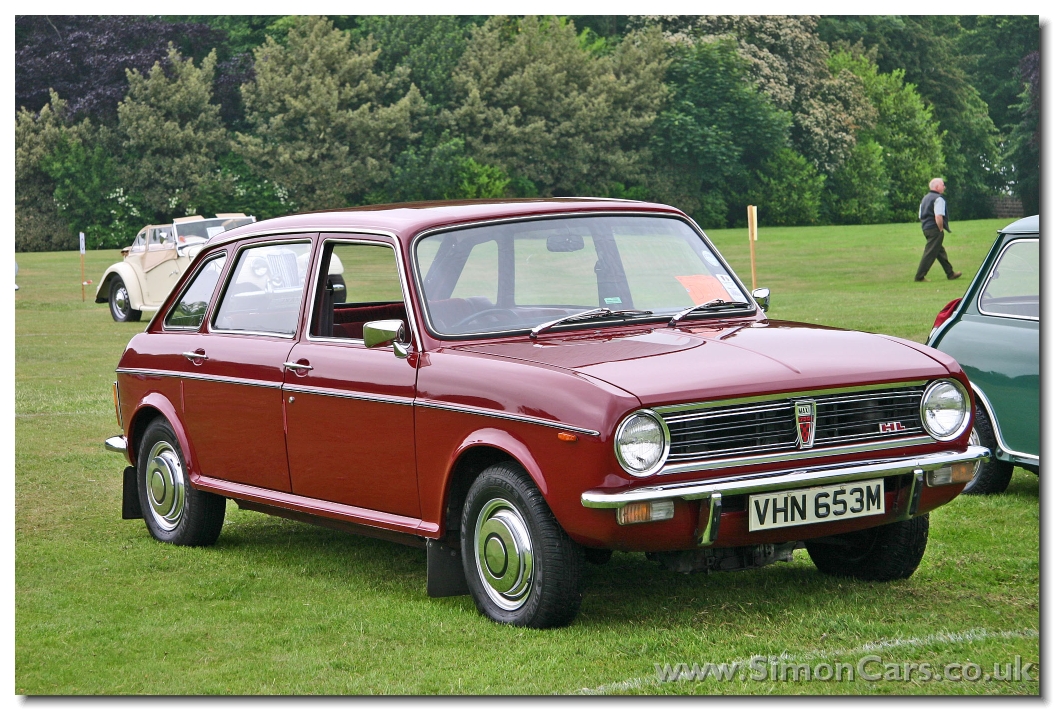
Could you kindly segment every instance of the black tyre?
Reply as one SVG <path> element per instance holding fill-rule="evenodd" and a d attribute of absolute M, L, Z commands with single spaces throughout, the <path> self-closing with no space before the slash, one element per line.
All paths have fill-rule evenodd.
<path fill-rule="evenodd" d="M 585 560 L 582 547 L 569 538 L 560 526 L 540 493 L 522 467 L 513 462 L 502 462 L 485 469 L 469 488 L 461 520 L 462 559 L 469 588 L 479 611 L 489 618 L 500 623 L 537 628 L 549 628 L 568 624 L 576 617 L 582 598 L 582 582 Z"/>
<path fill-rule="evenodd" d="M 128 291 L 122 279 L 115 276 L 111 282 L 109 292 L 109 307 L 113 320 L 117 322 L 135 322 L 140 320 L 142 315 L 141 311 L 132 308 Z"/>
<path fill-rule="evenodd" d="M 836 536 L 806 540 L 805 545 L 812 560 L 821 573 L 872 581 L 886 581 L 908 578 L 914 573 L 923 558 L 928 540 L 928 514 L 907 520 Z"/>
<path fill-rule="evenodd" d="M 970 437 L 970 444 L 985 446 L 991 451 L 991 459 L 987 462 L 981 462 L 977 464 L 974 475 L 964 488 L 963 493 L 973 495 L 999 494 L 1005 492 L 1009 485 L 1013 473 L 1014 465 L 1009 462 L 997 460 L 995 454 L 997 447 L 994 429 L 988 414 L 982 406 L 978 405 L 973 428 Z"/>
<path fill-rule="evenodd" d="M 185 462 L 178 441 L 168 422 L 160 417 L 151 422 L 144 433 L 137 458 L 138 490 L 143 517 L 150 534 L 159 541 L 186 546 L 206 546 L 215 543 L 220 533 L 224 520 L 226 501 L 224 497 L 192 488 L 187 480 Z"/>

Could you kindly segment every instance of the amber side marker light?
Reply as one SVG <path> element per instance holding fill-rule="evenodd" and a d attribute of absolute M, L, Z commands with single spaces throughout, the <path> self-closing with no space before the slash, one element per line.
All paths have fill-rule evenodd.
<path fill-rule="evenodd" d="M 658 501 L 656 502 L 640 502 L 628 504 L 618 509 L 616 514 L 617 522 L 621 525 L 625 525 L 659 521 L 672 519 L 674 515 L 674 501 Z"/>
<path fill-rule="evenodd" d="M 565 432 L 560 432 L 556 435 L 558 439 L 565 442 L 576 442 L 578 439 L 577 435 L 571 433 Z"/>
<path fill-rule="evenodd" d="M 949 465 L 927 472 L 927 482 L 929 486 L 941 486 L 969 482 L 973 477 L 978 464 L 971 462 L 964 462 Z"/>

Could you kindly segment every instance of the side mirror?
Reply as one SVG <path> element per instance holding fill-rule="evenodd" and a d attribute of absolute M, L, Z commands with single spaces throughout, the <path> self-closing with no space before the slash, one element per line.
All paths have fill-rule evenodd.
<path fill-rule="evenodd" d="M 753 297 L 763 311 L 767 311 L 770 306 L 770 289 L 766 288 L 757 288 L 752 293 Z"/>
<path fill-rule="evenodd" d="M 411 351 L 411 347 L 405 336 L 405 325 L 402 320 L 379 320 L 365 323 L 363 327 L 363 338 L 366 348 L 374 348 L 392 345 L 396 357 L 403 358 L 408 357 Z"/>

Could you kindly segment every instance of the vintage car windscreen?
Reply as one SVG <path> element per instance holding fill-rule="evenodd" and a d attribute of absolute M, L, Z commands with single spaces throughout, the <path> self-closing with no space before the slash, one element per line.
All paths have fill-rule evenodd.
<path fill-rule="evenodd" d="M 179 237 L 201 237 L 206 239 L 226 231 L 255 222 L 252 217 L 240 217 L 238 218 L 216 218 L 180 223 L 176 225 L 176 232 Z"/>
<path fill-rule="evenodd" d="M 311 249 L 311 243 L 286 243 L 245 248 L 240 254 L 213 320 L 215 330 L 252 332 L 269 334 L 292 335 L 296 332 L 305 283 L 305 276 Z"/>
<path fill-rule="evenodd" d="M 1038 240 L 1024 239 L 1013 242 L 1002 252 L 980 297 L 978 306 L 982 313 L 990 315 L 1039 319 L 1039 251 Z"/>
<path fill-rule="evenodd" d="M 596 308 L 651 311 L 655 316 L 671 315 L 693 305 L 715 300 L 748 301 L 734 279 L 704 242 L 688 225 L 678 219 L 644 216 L 592 216 L 518 222 L 461 229 L 428 236 L 416 242 L 415 257 L 431 326 L 440 335 L 463 335 L 525 330 L 561 317 Z"/>

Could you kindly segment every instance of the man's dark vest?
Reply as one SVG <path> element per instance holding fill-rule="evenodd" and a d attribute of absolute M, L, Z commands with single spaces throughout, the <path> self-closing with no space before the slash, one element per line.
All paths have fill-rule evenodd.
<path fill-rule="evenodd" d="M 937 229 L 934 208 L 935 202 L 938 197 L 943 197 L 940 193 L 930 190 L 922 200 L 920 206 L 920 215 L 922 230 L 925 232 Z M 945 232 L 951 232 L 947 214 L 943 218 Z M 948 212 L 946 198 L 945 211 Z"/>

